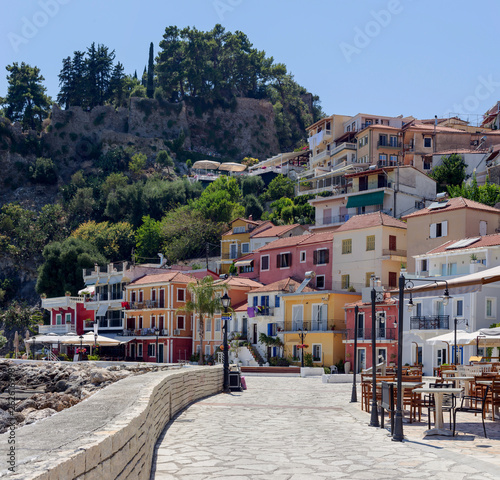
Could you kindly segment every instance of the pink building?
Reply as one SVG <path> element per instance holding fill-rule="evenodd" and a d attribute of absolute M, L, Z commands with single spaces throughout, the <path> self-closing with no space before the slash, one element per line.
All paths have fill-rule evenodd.
<path fill-rule="evenodd" d="M 315 272 L 315 278 L 309 285 L 314 288 L 332 290 L 332 264 L 333 232 L 322 232 L 324 233 L 308 234 L 283 238 L 274 241 L 239 259 L 235 264 L 241 277 L 252 278 L 266 285 L 288 277 L 303 279 L 306 272 L 311 271 Z"/>
<path fill-rule="evenodd" d="M 58 334 L 75 333 L 78 335 L 83 335 L 85 325 L 93 325 L 95 318 L 95 311 L 86 309 L 87 302 L 85 297 L 81 297 L 63 296 L 65 297 L 42 298 L 42 307 L 50 312 L 50 325 L 39 326 L 39 334 L 55 333 Z"/>

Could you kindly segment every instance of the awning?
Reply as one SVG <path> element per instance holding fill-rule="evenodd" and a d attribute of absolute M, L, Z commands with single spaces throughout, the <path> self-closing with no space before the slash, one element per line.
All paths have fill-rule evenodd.
<path fill-rule="evenodd" d="M 96 316 L 105 316 L 108 309 L 108 305 L 106 304 L 104 305 L 100 305 L 97 311 Z"/>
<path fill-rule="evenodd" d="M 247 168 L 246 165 L 241 164 L 233 162 L 225 162 L 227 163 L 223 163 L 219 166 L 219 170 L 223 171 L 238 172 L 244 171 Z"/>
<path fill-rule="evenodd" d="M 427 339 L 426 343 L 430 345 L 437 345 L 441 343 L 445 343 L 454 344 L 455 338 L 455 332 L 450 332 L 438 336 Z M 475 341 L 478 336 L 473 333 L 469 333 L 465 331 L 461 330 L 457 330 L 457 345 L 469 345 L 471 341 Z"/>
<path fill-rule="evenodd" d="M 81 295 L 85 295 L 85 294 L 89 295 L 93 295 L 95 292 L 95 287 L 93 286 L 88 286 L 83 289 L 78 291 L 78 294 Z"/>
<path fill-rule="evenodd" d="M 212 169 L 214 170 L 218 168 L 220 164 L 220 162 L 208 160 L 199 160 L 201 161 L 196 161 L 192 166 L 193 169 Z"/>
<path fill-rule="evenodd" d="M 352 208 L 373 205 L 382 205 L 384 197 L 384 191 L 379 191 L 358 195 L 348 197 L 346 208 Z"/>
<path fill-rule="evenodd" d="M 251 266 L 253 259 L 251 260 L 243 260 L 235 262 L 235 265 L 236 267 Z"/>
<path fill-rule="evenodd" d="M 110 278 L 109 283 L 110 285 L 119 283 L 121 282 L 121 278 L 120 276 L 118 277 L 111 277 L 111 280 Z"/>
<path fill-rule="evenodd" d="M 91 286 L 96 284 L 97 283 L 97 279 L 90 279 L 85 282 L 87 286 Z"/>

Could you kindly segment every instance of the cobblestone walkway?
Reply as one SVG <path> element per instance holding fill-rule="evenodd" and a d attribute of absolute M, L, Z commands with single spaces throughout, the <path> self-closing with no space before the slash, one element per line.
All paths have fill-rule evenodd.
<path fill-rule="evenodd" d="M 246 376 L 248 391 L 214 396 L 192 405 L 167 426 L 157 445 L 151 479 L 158 480 L 188 479 L 193 480 L 223 479 L 240 480 L 248 479 L 297 480 L 334 479 L 406 479 L 481 480 L 498 479 L 500 470 L 500 421 L 486 423 L 488 439 L 483 438 L 480 418 L 471 414 L 457 421 L 459 433 L 457 437 L 433 437 L 423 439 L 426 423 L 404 425 L 405 443 L 393 442 L 385 429 L 369 427 L 369 415 L 360 410 L 360 403 L 350 404 L 351 384 L 322 384 L 320 378 L 260 377 Z"/>

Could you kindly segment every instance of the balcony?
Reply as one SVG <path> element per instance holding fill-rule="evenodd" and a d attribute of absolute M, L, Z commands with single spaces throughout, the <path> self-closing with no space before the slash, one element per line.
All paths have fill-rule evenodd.
<path fill-rule="evenodd" d="M 343 142 L 330 151 L 330 155 L 333 156 L 345 149 L 349 150 L 353 150 L 355 151 L 357 150 L 357 146 L 355 143 Z"/>
<path fill-rule="evenodd" d="M 96 294 L 92 297 L 87 300 L 87 302 L 92 303 L 98 302 L 119 301 L 123 301 L 124 299 L 121 292 L 119 293 L 121 294 L 114 294 L 108 293 Z"/>
<path fill-rule="evenodd" d="M 405 250 L 387 249 L 383 249 L 382 251 L 382 255 L 385 256 L 394 257 L 392 256 L 401 257 L 407 257 L 407 251 Z"/>
<path fill-rule="evenodd" d="M 410 316 L 410 330 L 430 330 L 445 329 L 449 329 L 449 315 L 436 315 L 432 316 Z"/>
<path fill-rule="evenodd" d="M 147 301 L 139 302 L 129 302 L 131 303 L 126 302 L 125 309 L 130 310 L 140 310 L 149 309 L 160 308 L 164 308 L 164 305 L 160 307 L 159 305 L 159 301 L 153 300 L 145 300 Z"/>
<path fill-rule="evenodd" d="M 42 308 L 46 309 L 61 308 L 68 308 L 70 307 L 75 308 L 75 303 L 84 303 L 84 297 L 62 296 L 64 297 L 42 298 Z"/>
<path fill-rule="evenodd" d="M 327 226 L 331 226 L 345 223 L 349 218 L 349 214 L 344 214 L 346 215 L 328 216 L 317 219 L 315 225 L 316 227 Z"/>
<path fill-rule="evenodd" d="M 397 339 L 397 328 L 387 328 L 381 327 L 376 329 L 376 339 L 379 341 L 387 340 L 392 341 Z M 372 328 L 358 328 L 357 337 L 358 341 L 372 341 Z M 347 341 L 354 341 L 354 329 L 349 329 L 347 333 Z"/>
<path fill-rule="evenodd" d="M 76 333 L 76 325 L 72 324 L 63 324 L 59 325 L 40 325 L 38 328 L 38 333 L 43 334 L 54 333 L 58 335 L 63 335 L 69 333 Z"/>
<path fill-rule="evenodd" d="M 151 336 L 156 337 L 155 332 L 154 334 L 155 329 L 151 328 L 144 328 L 142 329 L 126 329 L 123 331 L 123 335 L 126 336 Z M 160 336 L 168 336 L 168 330 L 166 329 L 161 329 L 160 332 Z"/>
<path fill-rule="evenodd" d="M 264 306 L 255 306 L 253 307 L 248 307 L 248 309 L 254 309 L 254 312 L 255 316 L 274 316 L 274 307 Z"/>
<path fill-rule="evenodd" d="M 327 319 L 322 320 L 292 321 L 293 322 L 288 321 L 284 323 L 284 328 L 285 332 L 290 333 L 295 333 L 301 330 L 306 331 L 307 329 L 307 333 L 326 331 L 333 331 L 335 328 L 335 324 L 339 325 L 343 323 L 343 320 Z"/>
<path fill-rule="evenodd" d="M 330 150 L 326 150 L 326 149 L 322 151 L 315 155 L 313 154 L 311 154 L 310 159 L 310 164 L 316 163 L 324 159 L 330 158 L 331 153 Z"/>
<path fill-rule="evenodd" d="M 395 148 L 400 149 L 402 144 L 400 143 L 402 142 L 390 142 L 378 141 L 377 144 L 377 148 Z"/>

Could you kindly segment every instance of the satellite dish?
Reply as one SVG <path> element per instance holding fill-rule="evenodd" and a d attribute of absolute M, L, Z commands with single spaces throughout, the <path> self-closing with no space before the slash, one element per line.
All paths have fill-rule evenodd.
<path fill-rule="evenodd" d="M 295 170 L 291 170 L 288 174 L 288 177 L 293 180 L 297 180 L 298 176 L 296 171 Z"/>

